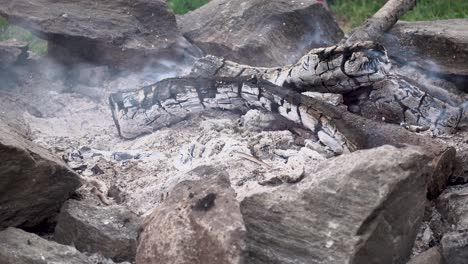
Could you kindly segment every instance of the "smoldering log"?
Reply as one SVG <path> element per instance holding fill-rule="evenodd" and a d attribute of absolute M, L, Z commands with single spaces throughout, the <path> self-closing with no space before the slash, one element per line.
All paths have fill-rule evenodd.
<path fill-rule="evenodd" d="M 433 165 L 436 169 L 433 178 L 438 179 L 443 178 L 450 174 L 455 150 L 440 143 L 436 140 L 410 132 L 397 125 L 374 121 L 349 112 L 344 109 L 275 85 L 265 80 L 254 78 L 201 78 L 185 77 L 168 79 L 136 91 L 129 91 L 112 94 L 109 99 L 115 123 L 121 136 L 130 139 L 179 122 L 195 114 L 212 109 L 224 109 L 244 111 L 250 108 L 261 108 L 281 115 L 305 128 L 317 137 L 321 143 L 337 154 L 364 149 L 372 148 L 388 144 L 396 146 L 413 145 L 420 146 L 433 160 Z M 442 188 L 430 192 L 436 196 Z"/>
<path fill-rule="evenodd" d="M 463 114 L 463 108 L 460 106 L 453 106 L 433 96 L 427 92 L 397 76 L 393 76 L 374 84 L 374 87 L 360 89 L 352 94 L 348 94 L 346 98 L 352 106 L 348 107 L 355 113 L 367 118 L 390 123 L 399 124 L 414 132 L 418 132 L 430 130 L 433 135 L 438 136 L 450 134 L 454 133 L 461 121 Z"/>
<path fill-rule="evenodd" d="M 129 139 L 172 125 L 197 113 L 211 109 L 235 110 L 244 111 L 250 108 L 260 108 L 277 113 L 317 134 L 322 131 L 325 135 L 334 139 L 335 143 L 342 146 L 342 151 L 370 148 L 386 144 L 409 144 L 420 145 L 421 137 L 409 132 L 396 132 L 402 130 L 389 129 L 397 125 L 370 120 L 319 100 L 306 96 L 273 84 L 262 79 L 252 78 L 206 78 L 184 77 L 167 79 L 152 85 L 140 89 L 115 93 L 109 97 L 109 101 L 116 126 L 121 137 Z M 395 130 L 391 133 L 374 134 L 370 131 L 383 129 Z M 322 138 L 322 142 L 327 146 L 326 140 Z"/>
<path fill-rule="evenodd" d="M 369 118 L 384 120 L 388 122 L 420 127 L 417 131 L 430 129 L 435 136 L 453 133 L 457 128 L 463 115 L 463 109 L 436 98 L 429 92 L 425 91 L 405 81 L 391 70 L 391 65 L 383 47 L 368 42 L 364 42 L 351 47 L 337 46 L 333 48 L 315 49 L 301 59 L 298 64 L 276 69 L 268 68 L 257 68 L 239 64 L 216 57 L 208 56 L 198 61 L 192 71 L 192 76 L 231 77 L 241 76 L 248 77 L 254 76 L 259 79 L 263 79 L 285 88 L 283 89 L 299 92 L 311 91 L 326 93 L 341 93 L 348 97 L 353 97 L 353 93 L 365 97 L 357 97 L 358 101 L 352 103 L 359 108 L 352 111 Z M 335 68 L 331 65 L 341 64 Z"/>
<path fill-rule="evenodd" d="M 298 92 L 311 91 L 329 93 L 345 93 L 353 91 L 361 87 L 373 85 L 375 82 L 383 80 L 387 75 L 391 67 L 391 64 L 388 58 L 384 47 L 374 42 L 358 42 L 350 46 L 342 45 L 337 45 L 325 48 L 314 49 L 304 56 L 295 64 L 277 68 L 272 68 L 252 67 L 247 65 L 243 65 L 217 57 L 212 56 L 208 56 L 198 61 L 193 68 L 191 75 L 202 77 L 234 77 L 245 76 L 250 77 L 254 76 L 257 78 L 269 81 L 279 86 L 284 86 L 292 89 Z"/>
<path fill-rule="evenodd" d="M 112 94 L 109 98 L 113 118 L 119 134 L 123 138 L 128 139 L 132 139 L 144 134 L 150 133 L 161 128 L 170 126 L 206 109 L 235 109 L 239 110 L 243 108 L 245 103 L 239 95 L 239 88 L 237 82 L 232 82 L 224 84 L 214 79 L 185 77 L 186 78 L 172 78 L 163 80 L 155 84 L 144 87 L 138 90 L 130 90 Z"/>
<path fill-rule="evenodd" d="M 422 90 L 417 86 L 403 80 L 395 72 L 383 46 L 374 42 L 381 35 L 392 27 L 403 14 L 414 6 L 417 1 L 411 0 L 390 0 L 377 13 L 360 27 L 354 30 L 349 38 L 338 45 L 324 48 L 314 49 L 304 56 L 295 64 L 277 68 L 266 68 L 243 65 L 217 57 L 208 56 L 198 61 L 192 72 L 191 76 L 208 77 L 231 77 L 248 76 L 266 80 L 283 87 L 299 92 L 312 91 L 316 92 L 349 94 L 363 88 L 367 91 L 377 90 L 372 99 L 365 98 L 357 101 L 354 112 L 374 119 L 378 118 L 395 123 L 399 123 L 413 131 L 431 130 L 432 134 L 437 136 L 453 133 L 457 128 L 463 116 L 463 110 L 461 106 L 452 105 L 446 101 L 435 97 L 436 94 Z"/>

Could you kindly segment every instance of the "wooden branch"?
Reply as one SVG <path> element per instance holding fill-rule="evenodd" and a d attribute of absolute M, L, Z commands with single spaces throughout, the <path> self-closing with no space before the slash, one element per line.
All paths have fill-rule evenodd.
<path fill-rule="evenodd" d="M 391 29 L 393 26 L 405 13 L 416 5 L 416 0 L 389 0 L 379 11 L 370 18 L 365 21 L 364 24 L 353 30 L 349 38 L 345 42 L 346 45 L 350 45 L 356 42 L 361 41 L 378 41 L 381 35 Z"/>

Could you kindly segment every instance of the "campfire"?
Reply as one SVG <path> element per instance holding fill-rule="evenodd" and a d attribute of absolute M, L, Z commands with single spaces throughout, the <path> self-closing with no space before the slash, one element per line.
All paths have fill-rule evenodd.
<path fill-rule="evenodd" d="M 0 15 L 13 24 L 26 28 L 49 43 L 46 57 L 33 56 L 26 43 L 13 39 L 0 44 L 0 263 L 357 263 L 466 263 L 468 170 L 467 90 L 468 80 L 468 21 L 396 22 L 417 3 L 413 0 L 390 0 L 362 25 L 345 35 L 334 21 L 324 1 L 242 0 L 213 0 L 198 10 L 176 17 L 163 0 L 107 1 L 0 0 Z"/>

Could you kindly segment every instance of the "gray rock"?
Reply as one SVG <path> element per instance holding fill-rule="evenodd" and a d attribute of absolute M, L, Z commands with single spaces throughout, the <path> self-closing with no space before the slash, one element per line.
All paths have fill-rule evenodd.
<path fill-rule="evenodd" d="M 120 204 L 126 201 L 127 198 L 127 194 L 120 189 L 116 184 L 112 184 L 109 188 L 108 195 L 110 197 L 112 197 L 117 204 Z"/>
<path fill-rule="evenodd" d="M 64 163 L 53 156 L 46 150 L 41 148 L 25 138 L 8 125 L 0 120 L 0 229 L 11 226 L 32 227 L 40 223 L 44 220 L 52 217 L 58 214 L 59 210 L 62 205 L 81 184 L 79 176 L 69 169 Z"/>
<path fill-rule="evenodd" d="M 14 40 L 9 40 L 5 41 L 0 41 L 0 69 L 5 69 L 19 63 L 25 62 L 28 57 L 28 44 L 25 42 Z"/>
<path fill-rule="evenodd" d="M 425 70 L 447 74 L 451 74 L 468 76 L 468 67 L 465 66 L 468 59 L 468 19 L 452 19 L 450 20 L 429 21 L 407 22 L 398 22 L 386 36 L 382 40 L 385 45 L 388 49 L 389 55 L 405 63 L 413 64 Z"/>
<path fill-rule="evenodd" d="M 464 264 L 468 263 L 468 231 L 452 231 L 454 232 L 449 232 L 444 235 L 441 242 L 442 250 L 443 257 L 446 264 Z"/>
<path fill-rule="evenodd" d="M 268 66 L 272 67 L 295 63 L 312 48 L 328 46 L 336 43 L 343 37 L 343 33 L 328 11 L 320 4 L 316 4 L 315 1 L 263 0 L 242 0 L 238 1 L 222 0 L 213 0 L 201 8 L 179 17 L 178 20 L 181 30 L 185 36 L 207 53 L 245 64 L 256 66 Z"/>
<path fill-rule="evenodd" d="M 198 263 L 209 264 L 229 264 L 234 263 L 239 264 L 243 263 L 245 248 L 245 228 L 240 211 L 239 205 L 235 197 L 234 191 L 231 187 L 227 176 L 223 171 L 210 167 L 200 167 L 194 172 L 203 179 L 196 181 L 184 181 L 175 186 L 168 198 L 145 219 L 142 231 L 140 234 L 136 261 L 140 264 L 165 263 L 180 264 Z"/>
<path fill-rule="evenodd" d="M 49 241 L 38 236 L 15 228 L 9 228 L 0 232 L 0 263 L 5 264 L 42 264 L 46 263 L 67 264 L 91 264 L 87 257 L 72 247 L 59 244 L 55 242 Z"/>
<path fill-rule="evenodd" d="M 108 258 L 105 257 L 98 253 L 93 253 L 95 254 L 91 254 L 87 257 L 92 261 L 93 264 L 135 264 L 127 261 L 123 262 L 119 262 L 117 263 Z"/>
<path fill-rule="evenodd" d="M 100 175 L 106 173 L 98 166 L 100 165 L 95 164 L 91 166 L 90 170 L 92 171 L 93 175 Z"/>
<path fill-rule="evenodd" d="M 249 263 L 403 263 L 409 257 L 414 240 L 423 216 L 426 199 L 426 187 L 429 173 L 428 158 L 418 150 L 411 148 L 397 148 L 389 146 L 384 146 L 374 149 L 364 150 L 332 159 L 324 163 L 315 174 L 306 176 L 300 183 L 290 186 L 282 186 L 269 193 L 258 194 L 245 198 L 240 205 L 247 230 L 248 238 Z"/>
<path fill-rule="evenodd" d="M 0 15 L 8 19 L 10 23 L 22 26 L 48 41 L 48 54 L 56 60 L 68 64 L 85 62 L 109 65 L 115 67 L 124 67 L 125 69 L 150 65 L 152 59 L 165 59 L 178 62 L 185 61 L 186 50 L 196 50 L 193 46 L 179 34 L 174 15 L 169 9 L 165 1 L 157 0 L 139 0 L 135 1 L 113 0 L 103 0 L 99 1 L 89 0 L 63 1 L 45 0 L 0 0 Z"/>
<path fill-rule="evenodd" d="M 441 241 L 442 253 L 447 264 L 457 264 L 468 263 L 468 185 L 462 185 L 458 186 L 451 186 L 444 191 L 436 201 L 436 205 L 444 220 L 450 227 L 452 231 L 448 232 L 444 234 Z"/>
<path fill-rule="evenodd" d="M 440 196 L 436 201 L 436 205 L 438 210 L 441 214 L 445 221 L 455 229 L 468 229 L 468 185 L 463 185 L 459 186 L 452 186 L 446 189 Z"/>
<path fill-rule="evenodd" d="M 57 242 L 69 245 L 73 245 L 81 251 L 93 253 L 97 252 L 116 261 L 131 261 L 135 258 L 137 236 L 140 223 L 138 217 L 123 206 L 116 206 L 98 207 L 74 200 L 69 200 L 64 204 L 59 215 L 54 237 Z"/>
<path fill-rule="evenodd" d="M 433 247 L 428 250 L 412 258 L 411 259 L 407 264 L 442 264 L 443 260 L 438 248 L 437 247 Z"/>
<path fill-rule="evenodd" d="M 443 235 L 445 233 L 449 230 L 445 220 L 438 211 L 435 206 L 435 202 L 433 200 L 427 205 L 423 222 L 420 227 L 415 241 L 413 247 L 412 251 L 412 255 L 419 255 L 428 250 L 436 245 L 439 245 Z"/>

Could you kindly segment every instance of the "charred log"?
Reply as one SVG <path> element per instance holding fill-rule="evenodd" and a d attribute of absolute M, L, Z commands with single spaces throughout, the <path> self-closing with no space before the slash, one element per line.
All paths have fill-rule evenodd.
<path fill-rule="evenodd" d="M 398 76 L 391 76 L 385 80 L 377 83 L 372 87 L 365 89 L 361 89 L 353 94 L 349 94 L 345 97 L 350 100 L 348 108 L 353 112 L 367 118 L 390 123 L 399 124 L 414 132 L 418 132 L 430 130 L 433 135 L 438 136 L 450 134 L 454 133 L 462 118 L 463 110 L 461 106 L 453 106 L 433 96 L 425 90 L 411 84 Z"/>
<path fill-rule="evenodd" d="M 410 132 L 397 125 L 373 121 L 322 101 L 288 90 L 261 79 L 231 78 L 197 78 L 187 77 L 181 78 L 168 79 L 136 91 L 130 91 L 112 94 L 109 98 L 115 123 L 121 136 L 125 138 L 132 138 L 176 123 L 189 117 L 193 114 L 197 114 L 210 109 L 224 109 L 244 111 L 249 108 L 264 109 L 281 115 L 308 130 L 323 144 L 336 154 L 340 154 L 361 149 L 367 149 L 388 144 L 396 146 L 413 145 L 420 146 L 433 160 L 434 172 L 433 181 L 439 182 L 435 186 L 444 185 L 446 176 L 451 172 L 453 158 L 455 154 L 454 149 L 446 146 L 433 139 Z M 431 196 L 437 195 L 442 188 L 432 187 Z"/>
<path fill-rule="evenodd" d="M 209 56 L 202 59 L 196 64 L 192 72 L 192 76 L 231 77 L 253 77 L 269 81 L 288 90 L 299 92 L 311 91 L 327 93 L 360 94 L 359 100 L 354 105 L 358 109 L 351 109 L 352 112 L 361 114 L 366 117 L 409 126 L 416 126 L 417 131 L 430 129 L 435 136 L 453 133 L 458 126 L 463 115 L 463 110 L 461 106 L 455 106 L 445 100 L 438 99 L 429 92 L 407 82 L 392 70 L 384 48 L 371 42 L 362 42 L 351 47 L 337 46 L 331 48 L 315 49 L 301 59 L 297 64 L 281 68 L 258 68 L 241 65 L 217 57 Z M 363 90 L 362 87 L 369 87 Z"/>
<path fill-rule="evenodd" d="M 260 108 L 277 113 L 317 134 L 323 144 L 342 152 L 374 147 L 386 144 L 399 145 L 407 144 L 422 145 L 431 145 L 432 140 L 421 137 L 406 131 L 399 126 L 370 120 L 319 100 L 282 88 L 262 79 L 232 78 L 201 78 L 186 77 L 180 78 L 167 79 L 136 91 L 127 91 L 112 94 L 109 99 L 114 119 L 120 135 L 125 138 L 130 139 L 176 123 L 187 118 L 192 114 L 211 109 L 223 109 L 244 111 L 250 108 Z"/>
<path fill-rule="evenodd" d="M 369 86 L 384 79 L 387 75 L 391 65 L 388 59 L 385 48 L 378 44 L 371 42 L 359 42 L 349 46 L 343 45 L 314 49 L 304 56 L 295 64 L 277 68 L 271 68 L 253 67 L 239 64 L 213 56 L 208 56 L 198 61 L 192 71 L 192 75 L 204 77 L 234 77 L 245 76 L 250 77 L 254 76 L 257 78 L 266 80 L 279 86 L 283 86 L 291 88 L 298 92 L 311 91 L 329 93 L 345 93 L 353 91 L 360 87 Z"/>

